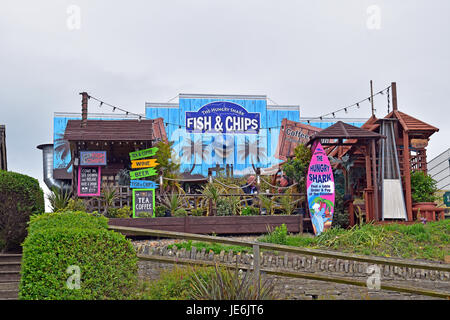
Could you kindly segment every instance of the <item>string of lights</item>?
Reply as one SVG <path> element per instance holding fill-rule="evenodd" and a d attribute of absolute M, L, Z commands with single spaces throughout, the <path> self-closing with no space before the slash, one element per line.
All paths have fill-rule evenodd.
<path fill-rule="evenodd" d="M 388 86 L 380 91 L 366 98 L 345 107 L 343 107 L 332 112 L 327 113 L 317 117 L 312 117 L 305 121 L 309 124 L 315 120 L 321 120 L 321 122 L 324 118 L 331 117 L 336 118 L 336 114 L 340 112 L 345 111 L 346 114 L 350 109 L 355 107 L 359 109 L 361 106 L 359 105 L 367 100 L 370 104 L 372 98 L 378 95 L 382 95 L 386 92 L 387 96 L 387 100 L 388 114 L 390 109 L 390 90 L 391 86 Z M 129 111 L 123 108 L 113 105 L 91 95 L 88 95 L 88 99 L 92 99 L 97 101 L 101 104 L 99 104 L 100 109 L 104 105 L 111 107 L 113 112 L 117 110 L 123 112 L 127 115 L 133 115 L 137 116 L 139 121 L 141 120 L 143 116 Z M 164 122 L 165 126 L 171 125 L 176 126 L 181 129 L 186 127 L 186 125 L 176 123 Z M 268 129 L 268 130 L 281 128 L 284 127 L 280 125 L 278 126 L 264 128 L 259 129 Z M 169 100 L 171 101 L 178 97 L 178 95 Z M 272 99 L 268 99 L 274 103 L 275 103 Z"/>

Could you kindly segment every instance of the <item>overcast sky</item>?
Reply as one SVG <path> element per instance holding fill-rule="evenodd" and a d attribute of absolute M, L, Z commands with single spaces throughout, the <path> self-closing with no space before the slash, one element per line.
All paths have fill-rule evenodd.
<path fill-rule="evenodd" d="M 125 1 L 2 0 L 0 4 L 0 124 L 6 124 L 8 161 L 8 169 L 30 175 L 42 181 L 42 156 L 36 145 L 52 142 L 53 112 L 80 112 L 80 92 L 84 91 L 136 113 L 144 113 L 145 101 L 166 102 L 179 93 L 263 94 L 280 104 L 297 104 L 301 106 L 301 116 L 319 116 L 353 103 L 369 95 L 369 80 L 374 80 L 375 92 L 385 88 L 393 81 L 397 82 L 399 109 L 441 129 L 430 138 L 429 160 L 449 147 L 450 40 L 450 1 L 357 0 L 351 1 L 318 0 L 304 1 L 235 0 Z M 376 100 L 377 116 L 382 117 L 387 114 L 386 98 L 381 96 Z M 369 117 L 370 109 L 368 104 L 349 113 L 349 117 Z M 89 112 L 99 112 L 98 104 L 90 103 Z"/>

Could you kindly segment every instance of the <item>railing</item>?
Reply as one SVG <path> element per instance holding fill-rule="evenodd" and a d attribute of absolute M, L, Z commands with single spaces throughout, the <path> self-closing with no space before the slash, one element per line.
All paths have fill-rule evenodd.
<path fill-rule="evenodd" d="M 368 283 L 342 277 L 330 276 L 299 272 L 293 272 L 261 268 L 260 261 L 260 253 L 261 249 L 328 258 L 340 259 L 370 263 L 376 265 L 380 264 L 394 266 L 439 271 L 450 272 L 450 264 L 445 264 L 422 262 L 411 262 L 400 260 L 390 259 L 379 257 L 372 257 L 353 254 L 312 249 L 265 243 L 247 241 L 188 233 L 154 230 L 116 226 L 108 226 L 112 230 L 125 233 L 129 235 L 144 235 L 167 238 L 201 241 L 249 247 L 253 248 L 253 257 L 254 255 L 253 269 L 255 276 L 255 281 L 259 285 L 261 272 L 268 274 L 288 277 L 292 277 L 345 284 L 365 287 Z M 441 298 L 450 299 L 450 292 L 445 292 L 402 286 L 397 286 L 381 284 L 380 289 L 428 296 Z M 202 261 L 190 259 L 177 259 L 147 256 L 138 254 L 138 258 L 144 260 L 151 260 L 170 263 L 210 265 L 215 263 L 208 261 Z M 232 267 L 232 265 L 223 263 L 219 265 L 227 267 Z M 248 269 L 251 267 L 239 267 Z"/>

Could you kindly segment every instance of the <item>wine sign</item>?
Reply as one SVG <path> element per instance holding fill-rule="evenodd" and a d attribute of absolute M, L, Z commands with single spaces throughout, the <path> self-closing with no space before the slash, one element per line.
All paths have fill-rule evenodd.
<path fill-rule="evenodd" d="M 133 189 L 133 218 L 154 217 L 156 212 L 154 210 L 155 206 L 155 189 Z"/>
<path fill-rule="evenodd" d="M 86 167 L 80 166 L 78 169 L 78 196 L 100 196 L 101 171 L 101 166 L 95 167 Z"/>

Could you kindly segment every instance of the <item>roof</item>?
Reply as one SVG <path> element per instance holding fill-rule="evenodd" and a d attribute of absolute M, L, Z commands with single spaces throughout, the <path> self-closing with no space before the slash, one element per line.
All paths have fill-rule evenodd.
<path fill-rule="evenodd" d="M 308 142 L 309 145 L 313 140 L 321 139 L 379 139 L 384 137 L 383 135 L 361 128 L 339 121 L 331 126 L 313 135 Z"/>
<path fill-rule="evenodd" d="M 68 121 L 64 136 L 64 140 L 75 141 L 88 141 L 92 140 L 109 141 L 131 141 L 140 140 L 144 141 L 148 140 L 152 140 L 152 120 L 87 120 L 87 127 L 81 127 L 81 120 L 68 120 Z"/>
<path fill-rule="evenodd" d="M 405 131 L 424 131 L 435 132 L 439 131 L 439 129 L 426 123 L 411 116 L 400 111 L 396 110 L 395 110 L 391 112 L 384 118 L 397 118 Z"/>

